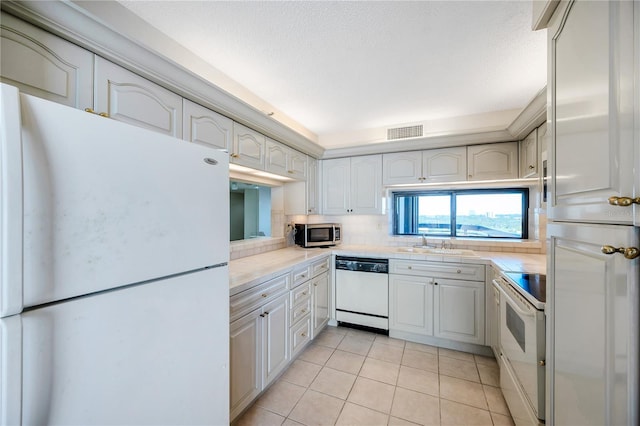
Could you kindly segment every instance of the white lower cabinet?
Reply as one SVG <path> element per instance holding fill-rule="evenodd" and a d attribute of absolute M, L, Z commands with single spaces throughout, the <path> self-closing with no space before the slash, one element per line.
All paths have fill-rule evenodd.
<path fill-rule="evenodd" d="M 262 353 L 261 349 L 262 335 L 262 310 L 258 309 L 231 323 L 230 330 L 230 419 L 233 420 L 245 407 L 249 405 L 262 390 Z"/>
<path fill-rule="evenodd" d="M 389 326 L 391 336 L 395 332 L 400 332 L 405 338 L 411 335 L 426 336 L 479 345 L 485 345 L 485 298 L 484 265 L 461 264 L 438 262 L 399 260 L 391 259 L 389 280 L 390 286 L 390 299 Z M 459 275 L 477 280 L 468 280 L 454 279 Z"/>
<path fill-rule="evenodd" d="M 286 367 L 290 360 L 289 341 L 289 306 L 291 274 L 286 273 L 230 297 L 230 317 L 232 321 L 230 325 L 230 415 L 231 421 L 246 408 L 265 387 Z"/>
<path fill-rule="evenodd" d="M 289 294 L 284 295 L 264 306 L 262 315 L 263 321 L 263 353 L 264 367 L 262 377 L 262 382 L 263 388 L 267 386 L 289 362 L 289 346 L 288 342 L 289 320 Z"/>
<path fill-rule="evenodd" d="M 326 272 L 314 278 L 311 283 L 313 304 L 313 336 L 315 337 L 328 322 L 329 318 L 329 293 L 330 289 L 329 282 L 329 274 Z"/>
<path fill-rule="evenodd" d="M 389 300 L 390 306 L 389 318 L 390 322 L 390 329 L 425 335 L 433 335 L 433 279 L 423 277 L 396 275 L 390 275 L 389 280 L 390 296 Z"/>
<path fill-rule="evenodd" d="M 254 401 L 306 346 L 312 339 L 328 322 L 330 293 L 329 275 L 331 256 L 328 255 L 320 259 L 294 267 L 292 270 L 230 297 L 230 315 L 232 321 L 230 325 L 230 420 L 232 421 L 247 407 Z"/>
<path fill-rule="evenodd" d="M 485 341 L 484 331 L 485 323 L 484 296 L 485 282 L 454 280 L 435 278 L 434 283 L 434 336 L 459 341 L 483 345 Z"/>

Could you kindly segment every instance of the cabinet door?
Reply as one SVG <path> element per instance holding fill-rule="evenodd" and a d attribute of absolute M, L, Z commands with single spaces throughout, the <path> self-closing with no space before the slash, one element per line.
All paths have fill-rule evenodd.
<path fill-rule="evenodd" d="M 520 178 L 527 178 L 536 177 L 538 174 L 538 146 L 537 129 L 534 129 L 527 137 L 520 142 Z"/>
<path fill-rule="evenodd" d="M 287 173 L 290 178 L 302 180 L 306 179 L 307 173 L 307 155 L 297 151 L 293 149 L 290 149 L 288 160 Z"/>
<path fill-rule="evenodd" d="M 284 294 L 284 295 L 264 306 L 262 315 L 263 321 L 263 330 L 264 334 L 263 343 L 263 349 L 264 365 L 262 381 L 263 388 L 265 388 L 282 370 L 288 363 L 289 359 L 289 347 L 288 343 L 289 325 L 289 293 Z"/>
<path fill-rule="evenodd" d="M 266 171 L 284 176 L 288 176 L 288 169 L 290 149 L 282 144 L 268 138 L 266 140 L 266 148 L 265 169 Z"/>
<path fill-rule="evenodd" d="M 579 424 L 584 425 L 638 425 L 638 337 L 639 258 L 629 260 L 619 253 L 608 255 L 602 252 L 603 244 L 618 247 L 639 247 L 639 228 L 627 226 L 564 224 L 553 223 L 548 226 L 549 258 L 547 285 L 547 355 L 547 372 L 550 406 L 547 421 L 559 425 Z"/>
<path fill-rule="evenodd" d="M 382 206 L 382 155 L 369 155 L 369 156 L 351 157 L 350 208 L 350 213 L 361 214 L 381 214 Z"/>
<path fill-rule="evenodd" d="M 319 214 L 320 210 L 319 200 L 318 175 L 318 162 L 315 158 L 308 157 L 307 167 L 308 167 L 306 183 L 306 214 Z"/>
<path fill-rule="evenodd" d="M 265 170 L 265 156 L 266 140 L 265 136 L 253 130 L 234 122 L 233 149 L 231 155 L 231 162 L 240 165 L 249 167 L 260 170 Z"/>
<path fill-rule="evenodd" d="M 422 166 L 422 151 L 414 151 L 410 152 L 404 152 L 383 154 L 383 185 L 412 184 L 420 183 L 423 181 Z"/>
<path fill-rule="evenodd" d="M 484 145 L 473 145 L 467 147 L 468 171 L 468 180 L 518 179 L 518 142 L 509 142 Z"/>
<path fill-rule="evenodd" d="M 341 215 L 349 213 L 350 205 L 350 192 L 351 170 L 350 168 L 351 162 L 349 158 L 322 160 L 322 213 L 328 215 L 336 214 Z"/>
<path fill-rule="evenodd" d="M 75 45 L 5 13 L 0 13 L 0 81 L 18 87 L 21 92 L 80 109 L 93 108 L 93 54 Z"/>
<path fill-rule="evenodd" d="M 548 32 L 549 44 L 551 111 L 551 178 L 549 208 L 549 218 L 556 220 L 569 220 L 590 222 L 633 223 L 632 207 L 610 206 L 607 201 L 609 197 L 633 197 L 634 144 L 633 137 L 634 74 L 633 63 L 634 54 L 633 37 L 634 32 L 633 9 L 637 2 L 602 2 L 576 1 L 557 11 Z"/>
<path fill-rule="evenodd" d="M 313 327 L 313 336 L 316 336 L 327 323 L 329 319 L 329 299 L 330 301 L 329 292 L 330 288 L 329 283 L 329 277 L 327 272 L 326 272 L 312 279 L 313 303 L 312 307 Z"/>
<path fill-rule="evenodd" d="M 442 279 L 435 278 L 434 283 L 434 336 L 459 341 L 484 345 L 485 341 L 484 331 L 485 327 L 484 296 L 484 282 L 478 282 Z"/>
<path fill-rule="evenodd" d="M 262 332 L 263 324 L 261 315 L 262 311 L 258 309 L 231 323 L 230 328 L 230 417 L 232 421 L 262 390 Z"/>
<path fill-rule="evenodd" d="M 106 112 L 110 118 L 179 138 L 182 138 L 182 97 L 154 83 L 104 59 L 96 56 L 95 61 L 95 83 L 94 87 L 95 97 L 95 111 L 100 113 Z"/>
<path fill-rule="evenodd" d="M 466 147 L 443 148 L 442 149 L 428 150 L 423 152 L 423 161 L 422 165 L 424 182 L 441 182 L 462 181 L 466 180 L 467 170 L 467 152 Z"/>
<path fill-rule="evenodd" d="M 390 291 L 389 300 L 390 307 L 389 318 L 389 326 L 390 330 L 402 331 L 424 335 L 433 335 L 433 279 L 426 277 L 405 276 L 401 275 L 389 274 L 389 287 Z"/>
<path fill-rule="evenodd" d="M 183 121 L 183 138 L 188 141 L 214 147 L 219 149 L 228 150 L 231 148 L 232 140 L 233 122 L 232 120 L 186 99 L 184 100 Z"/>

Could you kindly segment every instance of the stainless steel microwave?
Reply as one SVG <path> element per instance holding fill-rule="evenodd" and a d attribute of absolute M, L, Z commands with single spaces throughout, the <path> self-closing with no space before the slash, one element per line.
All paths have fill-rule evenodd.
<path fill-rule="evenodd" d="M 321 247 L 334 246 L 340 244 L 341 240 L 341 225 L 336 223 L 325 223 L 321 224 L 294 224 L 295 233 L 294 240 L 296 244 L 306 248 L 313 247 Z"/>

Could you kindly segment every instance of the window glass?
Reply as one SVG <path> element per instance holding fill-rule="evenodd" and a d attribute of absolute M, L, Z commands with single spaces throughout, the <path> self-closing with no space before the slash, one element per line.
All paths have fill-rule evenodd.
<path fill-rule="evenodd" d="M 484 193 L 482 194 L 457 194 L 456 199 L 456 236 L 467 237 L 471 236 L 480 237 L 522 238 L 523 210 L 523 201 L 521 193 Z"/>
<path fill-rule="evenodd" d="M 451 236 L 489 238 L 527 238 L 527 223 L 528 189 L 512 189 L 466 190 L 410 192 L 397 192 L 393 193 L 394 211 L 394 234 L 403 235 Z"/>

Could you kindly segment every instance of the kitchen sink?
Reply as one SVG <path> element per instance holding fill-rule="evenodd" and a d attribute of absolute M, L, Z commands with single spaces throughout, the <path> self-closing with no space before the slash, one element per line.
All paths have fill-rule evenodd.
<path fill-rule="evenodd" d="M 415 247 L 400 247 L 396 248 L 396 252 L 407 253 L 428 254 L 451 255 L 476 256 L 473 250 L 464 249 L 444 248 L 435 248 L 429 247 L 417 246 Z"/>

